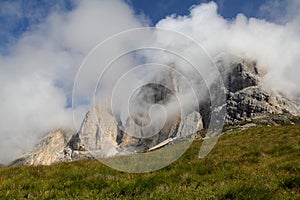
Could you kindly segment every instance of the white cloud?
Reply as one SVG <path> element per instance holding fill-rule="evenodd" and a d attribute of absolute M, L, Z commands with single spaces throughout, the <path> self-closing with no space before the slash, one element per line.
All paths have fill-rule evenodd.
<path fill-rule="evenodd" d="M 284 1 L 280 0 L 270 0 L 261 5 L 259 9 L 259 14 L 260 16 L 276 22 L 279 23 L 284 24 L 290 21 L 292 21 L 300 15 L 300 2 L 297 0 L 288 0 Z"/>
<path fill-rule="evenodd" d="M 59 127 L 74 128 L 70 106 L 70 101 L 73 84 L 76 72 L 83 59 L 94 46 L 111 35 L 130 28 L 140 27 L 144 21 L 135 15 L 132 10 L 128 5 L 121 1 L 79 1 L 74 10 L 68 12 L 54 11 L 47 17 L 43 23 L 34 25 L 26 32 L 22 36 L 16 44 L 10 47 L 10 54 L 0 56 L 0 78 L 1 82 L 0 91 L 1 96 L 0 101 L 0 108 L 1 112 L 0 123 L 0 163 L 6 163 L 11 161 L 25 152 L 28 152 L 47 132 Z M 18 8 L 16 4 L 6 5 L 10 8 Z"/>
<path fill-rule="evenodd" d="M 300 70 L 299 66 L 300 60 L 299 51 L 300 53 L 300 31 L 299 27 L 300 21 L 299 17 L 295 16 L 284 24 L 278 24 L 255 18 L 247 18 L 242 14 L 238 14 L 234 20 L 226 20 L 217 13 L 217 5 L 213 2 L 196 6 L 192 9 L 190 15 L 177 17 L 171 16 L 159 21 L 156 27 L 174 30 L 187 34 L 195 39 L 207 49 L 211 56 L 215 56 L 223 52 L 231 53 L 238 56 L 247 57 L 256 61 L 267 73 L 263 80 L 267 86 L 292 98 L 297 96 L 300 92 L 299 86 L 300 82 L 298 76 Z"/>

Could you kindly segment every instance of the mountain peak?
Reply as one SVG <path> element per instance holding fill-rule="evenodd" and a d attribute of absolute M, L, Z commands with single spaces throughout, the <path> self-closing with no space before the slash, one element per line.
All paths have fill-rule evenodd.
<path fill-rule="evenodd" d="M 168 119 L 155 135 L 146 137 L 139 137 L 131 134 L 141 133 L 138 136 L 157 131 L 145 128 L 149 122 L 148 117 L 148 112 L 152 104 L 158 104 L 163 106 L 167 104 L 174 94 L 180 92 L 180 85 L 174 73 L 169 73 L 164 76 L 161 84 L 149 84 L 145 85 L 133 95 L 133 105 L 141 106 L 134 109 L 133 117 L 128 117 L 124 125 L 119 116 L 113 116 L 109 109 L 104 107 L 94 106 L 87 113 L 82 123 L 80 130 L 76 133 L 70 133 L 70 131 L 58 130 L 49 133 L 34 150 L 23 158 L 14 162 L 14 164 L 39 165 L 46 165 L 63 161 L 71 161 L 86 158 L 90 158 L 94 157 L 98 158 L 130 154 L 138 152 L 143 152 L 167 144 L 177 138 L 188 138 L 196 132 L 208 126 L 211 114 L 210 100 L 203 101 L 199 103 L 199 111 L 193 111 L 183 116 L 175 114 L 172 118 Z M 227 111 L 225 117 L 225 124 L 233 124 L 237 122 L 246 121 L 255 118 L 264 117 L 269 114 L 287 114 L 299 116 L 299 110 L 295 103 L 280 95 L 263 87 L 260 83 L 262 76 L 261 68 L 257 66 L 256 62 L 246 59 L 234 58 L 228 59 L 220 58 L 215 62 L 221 73 L 226 89 L 226 95 Z M 168 84 L 168 88 L 163 86 Z"/>

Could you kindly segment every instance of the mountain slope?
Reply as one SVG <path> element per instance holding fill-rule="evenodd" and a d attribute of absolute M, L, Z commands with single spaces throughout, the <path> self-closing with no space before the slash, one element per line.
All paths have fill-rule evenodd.
<path fill-rule="evenodd" d="M 119 172 L 108 167 L 95 160 L 82 160 L 70 163 L 60 163 L 49 166 L 32 166 L 0 167 L 0 199 L 41 198 L 104 199 L 146 199 L 150 198 L 157 199 L 296 199 L 300 199 L 300 132 L 299 119 L 292 118 L 294 125 L 270 127 L 266 125 L 261 125 L 241 131 L 225 127 L 231 133 L 223 135 L 211 153 L 203 159 L 197 159 L 198 153 L 202 140 L 195 140 L 189 150 L 178 160 L 171 165 L 161 170 L 145 174 L 131 174 Z"/>

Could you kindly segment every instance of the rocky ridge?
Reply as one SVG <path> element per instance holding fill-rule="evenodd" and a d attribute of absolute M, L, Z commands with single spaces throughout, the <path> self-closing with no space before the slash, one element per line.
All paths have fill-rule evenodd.
<path fill-rule="evenodd" d="M 228 124 L 232 124 L 236 122 L 245 121 L 253 118 L 266 116 L 264 115 L 268 114 L 282 114 L 299 115 L 299 108 L 297 104 L 286 98 L 274 92 L 263 87 L 261 83 L 262 72 L 259 71 L 259 68 L 255 62 L 248 61 L 242 60 L 231 62 L 229 70 L 224 76 L 225 85 L 227 89 L 226 96 L 227 109 L 225 123 Z"/>
<path fill-rule="evenodd" d="M 152 84 L 145 85 L 136 95 L 135 100 L 145 102 L 140 106 L 145 109 L 136 109 L 135 118 L 130 118 L 124 123 L 118 118 L 113 117 L 110 111 L 102 107 L 94 106 L 86 115 L 78 132 L 74 134 L 63 130 L 59 130 L 52 132 L 30 153 L 13 163 L 15 164 L 38 165 L 46 165 L 57 162 L 70 161 L 86 158 L 115 156 L 147 151 L 169 139 L 183 138 L 187 138 L 194 133 L 208 126 L 211 112 L 210 100 L 202 102 L 199 106 L 199 111 L 188 113 L 182 120 L 178 114 L 167 121 L 162 129 L 156 135 L 144 138 L 137 137 L 127 134 L 128 130 L 142 135 L 152 131 L 144 128 L 144 126 L 132 128 L 132 124 L 137 123 L 142 125 L 147 124 L 147 118 L 148 114 L 144 112 L 153 104 L 165 105 L 171 97 L 173 92 L 177 93 L 180 89 L 176 80 L 173 74 L 167 74 L 160 85 Z M 261 77 L 261 73 L 255 62 L 239 59 L 235 59 L 226 63 L 222 59 L 217 61 L 217 65 L 222 75 L 226 89 L 226 96 L 227 110 L 225 118 L 225 124 L 233 124 L 238 122 L 249 121 L 254 118 L 265 117 L 269 114 L 282 114 L 299 115 L 299 110 L 296 104 L 289 100 L 271 91 L 264 89 L 260 82 Z M 171 91 L 161 86 L 167 84 Z"/>

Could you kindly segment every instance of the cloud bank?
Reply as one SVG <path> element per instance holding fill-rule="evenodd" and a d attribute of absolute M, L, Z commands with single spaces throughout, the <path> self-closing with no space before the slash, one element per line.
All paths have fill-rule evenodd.
<path fill-rule="evenodd" d="M 94 46 L 108 37 L 121 31 L 142 26 L 144 20 L 139 17 L 134 15 L 133 11 L 126 3 L 119 1 L 76 1 L 74 9 L 70 11 L 65 11 L 55 10 L 51 12 L 44 22 L 36 24 L 30 27 L 14 45 L 10 46 L 9 53 L 0 55 L 0 78 L 1 82 L 0 91 L 0 109 L 1 113 L 0 122 L 0 163 L 8 163 L 22 154 L 31 150 L 36 143 L 49 131 L 59 128 L 69 128 L 74 129 L 72 118 L 71 105 L 71 96 L 73 84 L 76 72 L 85 56 Z M 13 3 L 6 7 L 17 8 Z M 11 9 L 13 13 L 16 10 Z"/>
<path fill-rule="evenodd" d="M 283 24 L 278 24 L 255 18 L 248 18 L 242 14 L 238 14 L 235 19 L 229 20 L 224 18 L 217 13 L 217 5 L 213 2 L 196 6 L 192 8 L 189 16 L 169 16 L 159 22 L 155 27 L 176 30 L 192 37 L 200 43 L 209 53 L 213 57 L 225 52 L 238 56 L 249 58 L 257 62 L 260 67 L 265 71 L 264 82 L 267 87 L 295 99 L 299 95 L 299 91 L 300 80 L 298 79 L 300 58 L 299 54 L 300 50 L 300 31 L 299 27 L 300 21 L 298 15 L 289 16 L 290 21 Z M 281 19 L 288 19 L 282 16 Z"/>

